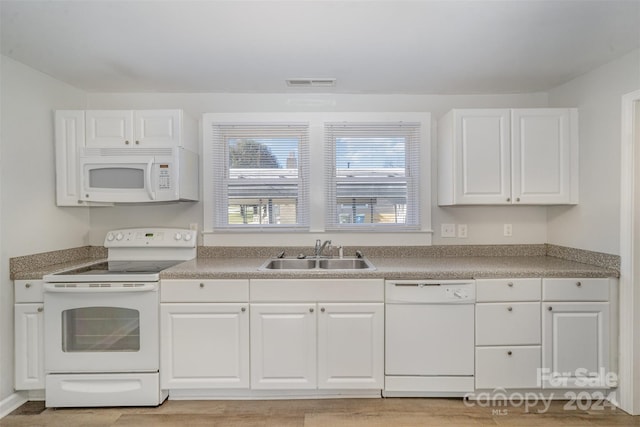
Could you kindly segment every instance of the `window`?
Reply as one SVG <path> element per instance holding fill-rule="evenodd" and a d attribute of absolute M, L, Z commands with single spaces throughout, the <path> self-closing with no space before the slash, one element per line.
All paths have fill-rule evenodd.
<path fill-rule="evenodd" d="M 219 229 L 261 229 L 294 228 L 307 229 L 309 224 L 308 205 L 308 123 L 218 123 L 212 122 L 213 187 L 215 204 L 213 225 Z"/>
<path fill-rule="evenodd" d="M 420 123 L 395 122 L 391 123 L 358 123 L 336 122 L 325 123 L 326 175 L 326 196 L 327 202 L 326 229 L 338 230 L 342 229 L 374 231 L 386 229 L 390 231 L 415 230 L 419 228 L 419 217 L 418 176 L 419 165 Z"/>

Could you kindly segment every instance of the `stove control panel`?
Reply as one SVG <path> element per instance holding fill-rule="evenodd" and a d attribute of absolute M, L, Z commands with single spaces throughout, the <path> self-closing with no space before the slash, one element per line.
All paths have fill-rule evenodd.
<path fill-rule="evenodd" d="M 106 235 L 104 245 L 106 248 L 124 248 L 147 247 L 155 247 L 192 248 L 196 247 L 197 241 L 196 231 L 188 229 L 166 228 L 132 228 L 109 231 Z"/>

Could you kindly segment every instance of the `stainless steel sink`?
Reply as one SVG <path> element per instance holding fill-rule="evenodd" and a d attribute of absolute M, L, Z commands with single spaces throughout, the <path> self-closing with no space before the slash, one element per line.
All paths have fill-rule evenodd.
<path fill-rule="evenodd" d="M 306 258 L 302 259 L 292 258 L 270 258 L 258 269 L 262 271 L 279 270 L 375 270 L 375 268 L 367 258 L 346 257 L 344 258 Z"/>

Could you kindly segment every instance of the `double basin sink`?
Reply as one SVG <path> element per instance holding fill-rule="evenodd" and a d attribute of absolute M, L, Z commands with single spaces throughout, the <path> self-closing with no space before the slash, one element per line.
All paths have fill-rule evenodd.
<path fill-rule="evenodd" d="M 276 270 L 375 270 L 375 268 L 368 259 L 356 257 L 345 257 L 343 258 L 305 258 L 301 259 L 295 258 L 270 258 L 258 269 L 263 271 Z"/>

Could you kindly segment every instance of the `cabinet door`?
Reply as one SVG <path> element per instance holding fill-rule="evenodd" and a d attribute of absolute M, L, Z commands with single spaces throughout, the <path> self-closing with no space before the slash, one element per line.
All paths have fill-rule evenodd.
<path fill-rule="evenodd" d="M 78 176 L 79 172 L 78 161 L 78 150 L 85 146 L 85 115 L 84 111 L 72 110 L 57 110 L 55 113 L 55 142 L 56 164 L 56 202 L 57 206 L 81 206 L 87 203 L 80 201 L 79 186 Z"/>
<path fill-rule="evenodd" d="M 543 387 L 548 388 L 556 387 L 561 388 L 580 388 L 597 387 L 601 388 L 609 367 L 609 303 L 543 303 L 543 340 L 542 361 L 543 373 L 547 378 L 543 383 Z"/>
<path fill-rule="evenodd" d="M 319 303 L 318 326 L 318 388 L 329 389 L 382 389 L 384 373 L 384 307 L 383 303 L 335 304 Z"/>
<path fill-rule="evenodd" d="M 161 348 L 160 361 L 161 385 L 162 389 L 199 388 L 249 388 L 249 321 L 248 304 L 236 303 L 205 303 L 203 304 L 161 304 Z"/>
<path fill-rule="evenodd" d="M 505 389 L 520 388 L 539 388 L 538 373 L 541 366 L 540 346 L 502 346 L 498 347 L 476 347 L 476 360 L 475 383 L 477 389 L 494 389 L 501 388 Z"/>
<path fill-rule="evenodd" d="M 534 302 L 512 302 L 508 303 L 476 303 L 476 345 L 533 345 L 541 343 L 540 317 L 540 303 Z"/>
<path fill-rule="evenodd" d="M 316 375 L 316 305 L 310 303 L 302 304 L 251 304 L 251 388 L 256 389 L 315 389 L 317 384 Z"/>
<path fill-rule="evenodd" d="M 577 203 L 577 111 L 569 109 L 514 109 L 512 113 L 512 144 L 513 156 L 512 185 L 514 202 L 526 204 L 562 204 Z"/>
<path fill-rule="evenodd" d="M 14 306 L 15 348 L 15 390 L 45 389 L 44 360 L 44 334 L 43 336 L 44 325 L 43 304 L 39 303 L 37 304 L 17 304 Z"/>
<path fill-rule="evenodd" d="M 135 129 L 133 142 L 134 146 L 147 147 L 176 147 L 181 146 L 182 120 L 181 110 L 138 110 L 134 112 L 134 123 Z"/>
<path fill-rule="evenodd" d="M 133 145 L 133 112 L 129 110 L 88 110 L 86 113 L 86 143 L 87 147 L 128 147 Z"/>
<path fill-rule="evenodd" d="M 508 109 L 478 109 L 474 110 L 456 110 L 454 114 L 454 131 L 456 158 L 455 162 L 456 204 L 511 204 L 511 190 L 510 113 Z"/>

